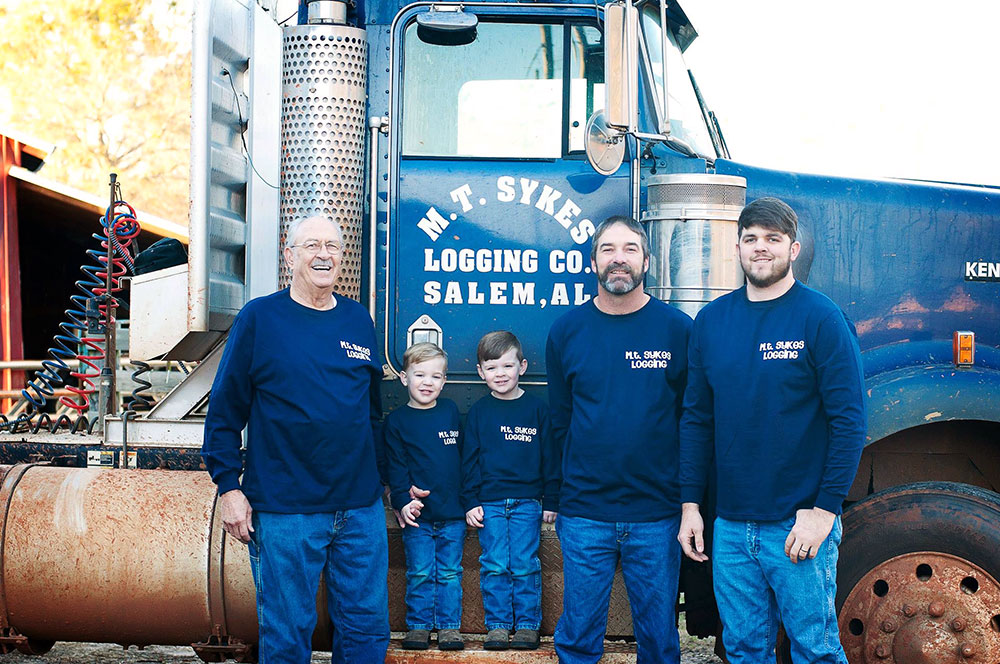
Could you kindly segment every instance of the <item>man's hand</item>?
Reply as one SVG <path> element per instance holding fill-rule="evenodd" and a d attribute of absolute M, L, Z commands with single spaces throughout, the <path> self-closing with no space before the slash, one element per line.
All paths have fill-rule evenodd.
<path fill-rule="evenodd" d="M 553 511 L 543 510 L 542 519 L 544 523 L 550 524 L 555 523 L 557 516 L 557 512 Z"/>
<path fill-rule="evenodd" d="M 836 514 L 817 507 L 810 509 L 797 509 L 795 523 L 785 542 L 784 552 L 793 563 L 816 557 L 820 546 L 829 534 L 836 518 Z"/>
<path fill-rule="evenodd" d="M 704 552 L 704 522 L 697 503 L 683 503 L 682 508 L 682 514 L 678 538 L 684 553 L 688 558 L 698 562 L 706 562 L 709 558 Z"/>
<path fill-rule="evenodd" d="M 419 488 L 412 484 L 409 490 L 409 496 L 411 500 L 415 500 L 425 498 L 430 494 L 430 490 L 424 490 Z"/>
<path fill-rule="evenodd" d="M 252 514 L 252 509 L 242 490 L 236 489 L 222 494 L 219 499 L 224 530 L 232 536 L 245 544 L 251 542 L 249 533 L 254 531 L 251 520 Z"/>
<path fill-rule="evenodd" d="M 384 485 L 384 496 L 387 503 L 390 507 L 397 522 L 400 528 L 404 528 L 405 524 L 400 513 L 400 511 L 392 507 L 391 500 L 391 489 L 389 485 Z"/>
<path fill-rule="evenodd" d="M 476 506 L 466 512 L 466 521 L 469 526 L 479 528 L 483 528 L 484 512 L 482 506 Z"/>
<path fill-rule="evenodd" d="M 410 526 L 420 528 L 416 520 L 419 517 L 424 506 L 420 500 L 414 499 L 403 507 L 400 512 L 404 522 L 402 527 Z"/>

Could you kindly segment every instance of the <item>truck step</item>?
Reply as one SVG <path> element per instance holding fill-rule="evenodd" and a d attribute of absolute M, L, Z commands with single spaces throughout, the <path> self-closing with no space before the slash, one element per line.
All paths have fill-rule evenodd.
<path fill-rule="evenodd" d="M 559 661 L 551 640 L 543 641 L 539 648 L 533 651 L 514 650 L 496 651 L 484 651 L 482 641 L 471 640 L 467 634 L 465 650 L 460 651 L 439 651 L 432 640 L 431 649 L 423 651 L 405 650 L 401 647 L 401 641 L 396 639 L 391 640 L 385 664 L 433 664 L 444 663 L 495 664 L 554 664 Z M 634 664 L 636 660 L 636 650 L 634 644 L 613 642 L 605 644 L 605 653 L 600 664 Z"/>

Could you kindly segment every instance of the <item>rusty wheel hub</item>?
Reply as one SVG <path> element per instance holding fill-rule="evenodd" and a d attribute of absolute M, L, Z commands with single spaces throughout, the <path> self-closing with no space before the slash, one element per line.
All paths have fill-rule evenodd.
<path fill-rule="evenodd" d="M 851 664 L 976 664 L 995 664 L 1000 656 L 1000 583 L 976 565 L 952 555 L 934 552 L 918 552 L 897 556 L 877 566 L 859 581 L 848 596 L 840 612 L 839 626 L 842 643 Z"/>

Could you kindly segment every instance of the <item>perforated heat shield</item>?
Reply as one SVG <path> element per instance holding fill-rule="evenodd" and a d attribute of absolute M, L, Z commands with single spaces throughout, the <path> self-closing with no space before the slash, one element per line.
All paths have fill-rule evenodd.
<path fill-rule="evenodd" d="M 326 216 L 340 223 L 344 244 L 340 274 L 336 287 L 337 292 L 355 299 L 360 297 L 364 163 L 366 61 L 367 49 L 364 30 L 342 25 L 303 25 L 285 29 L 283 43 L 281 140 L 280 246 L 284 247 L 288 227 L 296 219 L 319 215 Z M 289 286 L 292 277 L 280 256 L 279 288 Z"/>

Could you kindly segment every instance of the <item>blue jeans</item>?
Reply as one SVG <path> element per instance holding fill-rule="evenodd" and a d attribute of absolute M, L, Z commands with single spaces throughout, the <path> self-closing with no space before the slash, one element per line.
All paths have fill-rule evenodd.
<path fill-rule="evenodd" d="M 836 519 L 830 534 L 822 544 L 816 557 L 793 564 L 784 553 L 785 541 L 795 522 L 795 517 L 781 521 L 768 522 L 736 521 L 716 518 L 713 545 L 713 567 L 714 589 L 723 626 L 723 641 L 730 664 L 753 663 L 773 660 L 779 621 L 783 624 L 790 642 L 792 659 L 796 662 L 847 664 L 847 659 L 840 643 L 835 603 L 838 548 L 842 535 L 841 519 Z"/>
<path fill-rule="evenodd" d="M 459 629 L 461 625 L 462 601 L 462 558 L 466 525 L 464 521 L 455 520 L 421 523 L 419 528 L 408 526 L 403 529 L 402 536 L 406 560 L 406 619 L 408 629 Z"/>
<path fill-rule="evenodd" d="M 283 514 L 254 511 L 252 518 L 254 529 L 249 547 L 251 566 L 256 588 L 259 629 L 259 664 L 302 664 L 310 661 L 312 636 L 317 623 L 316 600 L 320 575 L 325 575 L 328 599 L 328 609 L 333 625 L 332 662 L 337 663 L 384 662 L 389 638 L 387 586 L 388 554 L 385 516 L 381 500 L 376 500 L 371 506 L 331 513 L 303 514 Z"/>
<path fill-rule="evenodd" d="M 485 625 L 488 630 L 497 628 L 538 630 L 541 622 L 541 565 L 538 557 L 542 511 L 540 502 L 532 499 L 507 499 L 483 502 L 484 519 L 483 528 L 479 530 L 479 539 L 482 549 L 480 582 L 485 612 Z"/>
<path fill-rule="evenodd" d="M 680 552 L 677 536 L 680 516 L 649 522 L 602 522 L 560 515 L 555 523 L 562 551 L 564 584 L 563 612 L 555 630 L 555 647 L 561 664 L 596 663 L 602 656 L 612 582 L 619 557 L 630 603 L 637 646 L 637 664 L 679 663 L 680 653 L 676 617 Z"/>

